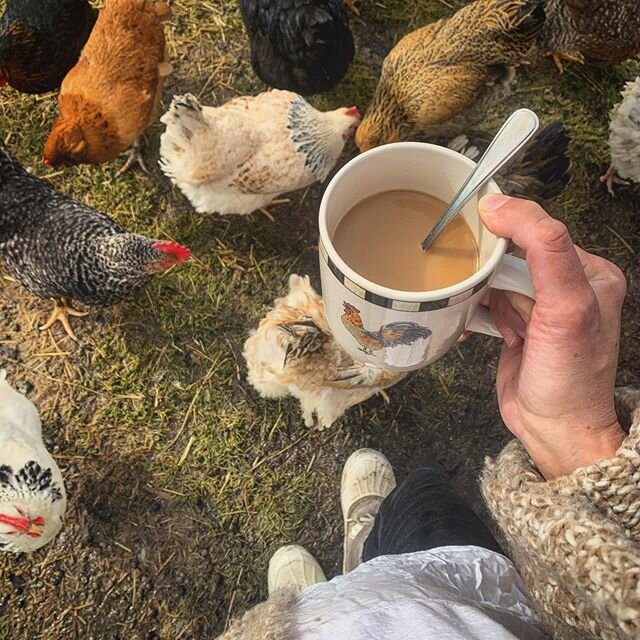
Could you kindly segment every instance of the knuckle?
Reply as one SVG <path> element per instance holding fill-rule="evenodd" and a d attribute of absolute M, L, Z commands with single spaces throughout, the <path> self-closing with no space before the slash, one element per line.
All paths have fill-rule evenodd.
<path fill-rule="evenodd" d="M 545 331 L 554 332 L 560 331 L 563 335 L 576 336 L 588 334 L 598 325 L 600 317 L 600 308 L 594 292 L 588 292 L 584 294 L 580 293 L 569 296 L 562 305 L 556 305 L 540 309 L 539 316 Z"/>
<path fill-rule="evenodd" d="M 570 310 L 567 314 L 565 321 L 567 326 L 574 331 L 579 332 L 587 331 L 592 328 L 599 318 L 599 306 L 595 293 L 591 292 L 584 296 L 580 296 L 578 300 L 573 304 L 569 305 Z"/>
<path fill-rule="evenodd" d="M 626 296 L 627 288 L 627 280 L 622 270 L 616 265 L 608 261 L 608 277 L 610 290 L 616 297 L 622 299 Z"/>
<path fill-rule="evenodd" d="M 537 240 L 549 251 L 565 251 L 573 247 L 573 245 L 566 225 L 560 221 L 550 217 L 545 217 L 538 221 L 535 232 Z"/>

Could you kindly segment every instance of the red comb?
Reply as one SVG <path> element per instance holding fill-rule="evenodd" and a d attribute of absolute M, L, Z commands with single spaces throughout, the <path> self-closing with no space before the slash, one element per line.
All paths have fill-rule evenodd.
<path fill-rule="evenodd" d="M 176 263 L 180 263 L 187 260 L 191 257 L 191 253 L 190 249 L 175 242 L 169 241 L 160 241 L 162 242 L 157 242 L 151 245 L 153 249 L 157 249 L 163 253 L 173 256 L 176 260 Z"/>
<path fill-rule="evenodd" d="M 45 166 L 51 168 L 53 166 L 51 162 L 46 158 L 44 158 L 43 162 Z"/>
<path fill-rule="evenodd" d="M 357 107 L 356 106 L 352 106 L 352 107 L 346 109 L 346 115 L 360 119 L 361 119 L 361 115 Z"/>

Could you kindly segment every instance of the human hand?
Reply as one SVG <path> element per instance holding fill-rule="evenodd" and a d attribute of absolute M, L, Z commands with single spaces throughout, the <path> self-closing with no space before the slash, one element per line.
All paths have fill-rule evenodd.
<path fill-rule="evenodd" d="M 490 306 L 495 324 L 505 339 L 497 373 L 497 390 L 501 413 L 505 424 L 523 444 L 543 475 L 548 479 L 567 474 L 578 468 L 612 456 L 620 445 L 624 436 L 614 410 L 614 386 L 617 366 L 622 306 L 626 291 L 625 275 L 614 264 L 574 246 L 565 225 L 551 217 L 538 205 L 532 202 L 504 196 L 489 195 L 480 200 L 479 213 L 486 227 L 496 235 L 510 238 L 524 251 L 536 292 L 536 301 L 495 290 L 491 291 Z"/>

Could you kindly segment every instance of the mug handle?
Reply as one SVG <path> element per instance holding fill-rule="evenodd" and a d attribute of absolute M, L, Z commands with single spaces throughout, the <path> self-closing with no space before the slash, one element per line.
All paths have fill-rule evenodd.
<path fill-rule="evenodd" d="M 523 259 L 510 255 L 505 255 L 490 284 L 490 288 L 504 290 L 519 293 L 535 300 L 535 291 L 527 263 Z M 502 338 L 491 317 L 489 309 L 483 306 L 479 306 L 467 326 L 467 330 L 492 336 Z"/>

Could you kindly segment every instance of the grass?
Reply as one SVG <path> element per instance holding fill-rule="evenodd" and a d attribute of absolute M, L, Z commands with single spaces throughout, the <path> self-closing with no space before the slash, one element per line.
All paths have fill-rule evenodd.
<path fill-rule="evenodd" d="M 264 401 L 246 384 L 241 345 L 293 271 L 312 274 L 317 284 L 316 217 L 322 187 L 291 195 L 291 204 L 272 207 L 275 223 L 263 216 L 223 217 L 196 215 L 155 166 L 161 125 L 153 126 L 146 138 L 151 177 L 135 172 L 115 178 L 120 160 L 98 167 L 71 168 L 51 174 L 41 163 L 42 148 L 56 111 L 56 96 L 30 97 L 6 89 L 0 96 L 0 133 L 21 161 L 62 191 L 105 211 L 132 230 L 160 238 L 173 238 L 190 246 L 196 257 L 190 265 L 166 273 L 119 306 L 94 313 L 77 327 L 80 344 L 75 346 L 58 331 L 38 333 L 49 307 L 8 281 L 0 280 L 0 355 L 13 383 L 32 382 L 47 441 L 62 467 L 70 499 L 65 529 L 52 545 L 29 557 L 0 556 L 0 639 L 43 638 L 203 638 L 222 630 L 230 618 L 264 596 L 268 557 L 280 543 L 305 543 L 318 555 L 329 574 L 336 574 L 340 557 L 339 474 L 346 457 L 358 446 L 381 447 L 400 471 L 406 471 L 424 446 L 434 449 L 462 490 L 477 501 L 474 478 L 485 454 L 497 452 L 505 439 L 491 391 L 497 343 L 472 338 L 442 361 L 391 389 L 389 406 L 378 397 L 354 409 L 328 432 L 305 429 L 295 400 Z M 623 81 L 639 68 L 631 62 L 614 70 L 573 67 L 560 79 L 550 65 L 523 71 L 513 96 L 488 114 L 483 127 L 493 131 L 514 106 L 534 107 L 546 121 L 562 117 L 571 133 L 575 181 L 553 207 L 583 241 L 631 265 L 629 252 L 597 219 L 602 203 L 609 203 L 596 179 L 607 163 L 607 114 Z M 174 67 L 164 98 L 191 90 L 209 105 L 263 88 L 251 71 L 244 32 L 235 2 L 182 0 L 172 2 L 173 16 L 168 32 Z M 337 89 L 312 101 L 322 109 L 354 104 L 364 108 L 372 95 L 383 53 L 405 31 L 446 15 L 465 2 L 388 0 L 366 4 L 362 20 L 355 20 L 360 54 Z M 630 198 L 622 194 L 606 222 L 633 247 L 639 236 Z M 635 381 L 631 357 L 624 371 L 625 381 Z M 18 357 L 8 357 L 2 349 L 18 349 Z"/>

